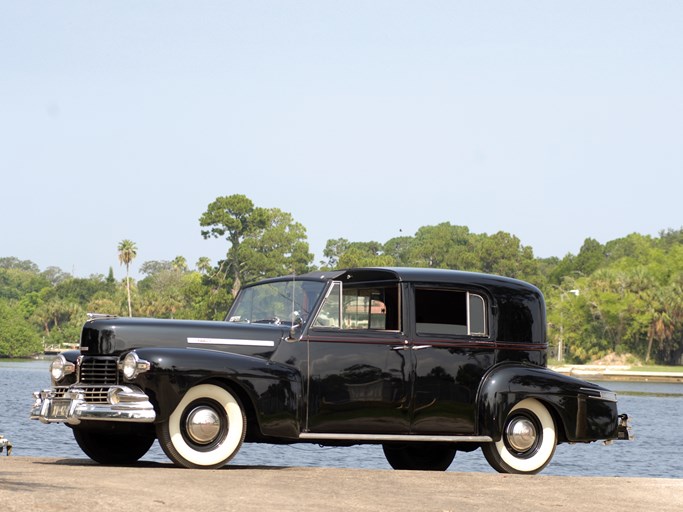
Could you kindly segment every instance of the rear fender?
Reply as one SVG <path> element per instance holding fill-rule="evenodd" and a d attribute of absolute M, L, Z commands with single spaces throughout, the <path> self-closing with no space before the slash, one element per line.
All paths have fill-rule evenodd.
<path fill-rule="evenodd" d="M 595 384 L 558 373 L 546 368 L 527 365 L 506 364 L 495 367 L 482 379 L 477 396 L 479 435 L 488 435 L 496 441 L 500 440 L 505 420 L 513 406 L 526 398 L 535 398 L 546 406 L 554 417 L 557 424 L 559 441 L 586 442 L 601 439 L 613 439 L 617 437 L 618 418 L 615 395 L 607 390 Z"/>

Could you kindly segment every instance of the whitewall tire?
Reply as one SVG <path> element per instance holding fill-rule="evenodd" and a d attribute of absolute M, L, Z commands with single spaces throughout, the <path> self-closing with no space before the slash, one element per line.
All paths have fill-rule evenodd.
<path fill-rule="evenodd" d="M 557 429 L 552 416 L 548 410 L 539 400 L 528 398 L 516 404 L 507 415 L 503 428 L 501 439 L 496 442 L 482 444 L 482 450 L 489 464 L 497 471 L 502 473 L 535 474 L 542 470 L 550 461 L 554 454 L 557 443 Z"/>
<path fill-rule="evenodd" d="M 203 384 L 191 388 L 184 396 L 169 418 L 157 426 L 157 433 L 160 445 L 168 457 L 177 465 L 189 468 L 219 468 L 231 460 L 241 447 L 246 433 L 246 419 L 244 410 L 238 398 L 228 390 L 214 384 Z"/>

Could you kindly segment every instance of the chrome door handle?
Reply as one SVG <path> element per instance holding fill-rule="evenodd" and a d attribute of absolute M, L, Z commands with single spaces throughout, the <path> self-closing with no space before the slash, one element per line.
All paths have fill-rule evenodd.
<path fill-rule="evenodd" d="M 416 346 L 412 346 L 412 350 L 420 350 L 430 348 L 432 348 L 432 345 L 414 345 Z"/>

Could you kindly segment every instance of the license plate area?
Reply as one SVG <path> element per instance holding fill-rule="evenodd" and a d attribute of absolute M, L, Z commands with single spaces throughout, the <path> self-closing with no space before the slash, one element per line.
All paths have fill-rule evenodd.
<path fill-rule="evenodd" d="M 72 402 L 72 400 L 68 399 L 53 399 L 50 403 L 47 416 L 49 420 L 66 420 L 68 417 Z"/>

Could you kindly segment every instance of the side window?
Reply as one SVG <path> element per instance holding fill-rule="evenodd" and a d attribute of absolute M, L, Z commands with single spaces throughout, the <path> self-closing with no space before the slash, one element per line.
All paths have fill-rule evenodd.
<path fill-rule="evenodd" d="M 415 292 L 416 310 L 416 333 L 421 334 L 487 336 L 487 312 L 486 301 L 482 296 L 468 292 L 442 289 L 417 288 Z"/>
<path fill-rule="evenodd" d="M 339 328 L 341 324 L 341 310 L 340 306 L 341 294 L 341 282 L 334 282 L 327 297 L 326 297 L 319 313 L 311 326 L 316 327 Z"/>
<path fill-rule="evenodd" d="M 358 287 L 345 286 L 341 294 L 341 283 L 335 283 L 312 326 L 316 328 L 339 328 L 347 330 L 400 330 L 400 314 L 398 286 L 380 287 Z"/>
<path fill-rule="evenodd" d="M 468 293 L 469 323 L 469 334 L 475 336 L 487 336 L 488 334 L 486 327 L 486 304 L 483 297 L 479 295 Z"/>

